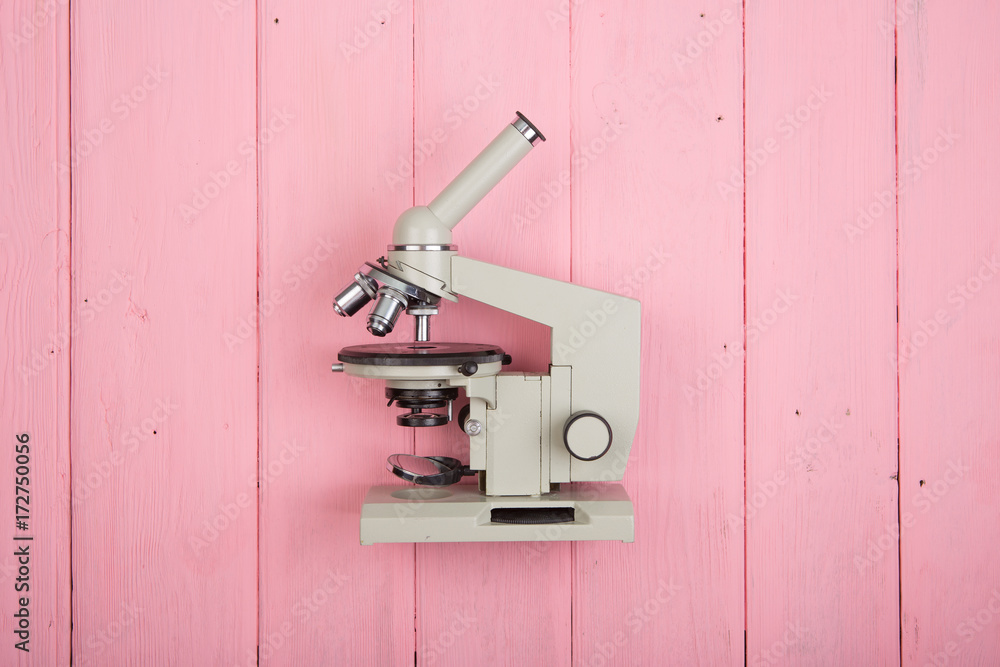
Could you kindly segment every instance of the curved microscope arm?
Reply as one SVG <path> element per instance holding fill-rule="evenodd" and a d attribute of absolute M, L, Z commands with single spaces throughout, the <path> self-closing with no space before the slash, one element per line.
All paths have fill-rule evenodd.
<path fill-rule="evenodd" d="M 594 461 L 571 460 L 571 481 L 609 481 L 621 479 L 636 430 L 639 410 L 640 305 L 636 300 L 455 255 L 451 259 L 451 291 L 455 293 L 551 327 L 551 366 L 571 368 L 569 392 L 570 414 L 585 410 L 596 412 L 609 422 L 613 433 L 613 443 L 607 455 Z M 560 390 L 553 384 L 553 394 Z"/>
<path fill-rule="evenodd" d="M 638 420 L 639 404 L 640 306 L 636 300 L 457 256 L 457 249 L 451 245 L 453 228 L 543 137 L 521 113 L 428 205 L 411 207 L 398 218 L 393 230 L 393 244 L 387 253 L 387 272 L 442 299 L 456 301 L 462 295 L 551 327 L 551 404 L 553 425 L 559 428 L 572 413 L 592 410 L 610 423 L 613 443 L 604 457 L 589 461 L 571 458 L 552 432 L 553 457 L 564 456 L 562 461 L 553 463 L 553 481 L 565 481 L 555 468 L 558 462 L 570 481 L 609 481 L 622 479 Z"/>

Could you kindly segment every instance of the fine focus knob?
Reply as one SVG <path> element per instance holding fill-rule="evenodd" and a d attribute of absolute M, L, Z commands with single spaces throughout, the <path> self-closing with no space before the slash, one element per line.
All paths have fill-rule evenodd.
<path fill-rule="evenodd" d="M 565 446 L 572 456 L 583 461 L 591 461 L 599 459 L 609 451 L 613 439 L 612 430 L 608 422 L 603 417 L 596 413 L 588 411 L 582 411 L 574 414 L 568 419 L 565 425 L 563 435 Z"/>

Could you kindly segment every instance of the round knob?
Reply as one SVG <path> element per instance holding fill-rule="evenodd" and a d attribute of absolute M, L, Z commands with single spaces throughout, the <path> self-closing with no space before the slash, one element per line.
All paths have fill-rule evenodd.
<path fill-rule="evenodd" d="M 606 419 L 596 413 L 587 411 L 582 411 L 574 414 L 568 419 L 565 425 L 563 435 L 565 446 L 572 456 L 583 461 L 591 461 L 599 459 L 609 451 L 613 439 L 612 430 Z"/>
<path fill-rule="evenodd" d="M 468 361 L 459 366 L 459 371 L 463 376 L 469 377 L 477 373 L 479 368 L 477 363 L 472 361 Z"/>
<path fill-rule="evenodd" d="M 482 431 L 482 425 L 480 421 L 476 419 L 469 419 L 465 424 L 464 429 L 467 434 L 471 436 L 479 435 Z"/>

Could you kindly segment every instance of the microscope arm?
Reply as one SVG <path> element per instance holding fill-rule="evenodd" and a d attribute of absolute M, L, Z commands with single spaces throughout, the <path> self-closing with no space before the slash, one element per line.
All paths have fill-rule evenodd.
<path fill-rule="evenodd" d="M 606 419 L 612 430 L 613 442 L 607 454 L 594 461 L 571 460 L 570 481 L 608 481 L 621 479 L 637 426 L 639 407 L 640 305 L 636 300 L 455 255 L 451 259 L 451 291 L 455 293 L 551 327 L 551 361 L 553 377 L 553 394 L 557 392 L 556 374 L 569 367 L 569 415 L 589 410 Z M 553 395 L 553 403 L 568 398 Z"/>

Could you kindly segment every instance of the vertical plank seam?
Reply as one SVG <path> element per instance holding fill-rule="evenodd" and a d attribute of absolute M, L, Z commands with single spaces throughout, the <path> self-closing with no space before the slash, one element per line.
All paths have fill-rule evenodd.
<path fill-rule="evenodd" d="M 893 60 L 894 164 L 895 206 L 895 268 L 896 292 L 895 297 L 896 325 L 895 356 L 896 360 L 896 405 L 897 427 L 897 527 L 902 526 L 902 514 L 901 491 L 902 487 L 901 454 L 901 395 L 899 353 L 900 319 L 899 315 L 900 303 L 900 226 L 899 189 L 899 100 L 898 19 L 898 0 L 891 2 L 893 13 Z M 899 611 L 899 666 L 903 665 L 903 634 L 904 630 L 903 619 L 902 550 L 903 534 L 900 528 L 897 546 L 897 576 Z"/>
<path fill-rule="evenodd" d="M 262 325 L 258 324 L 256 328 L 257 360 L 257 468 L 257 547 L 256 570 L 256 596 L 257 608 L 255 634 L 257 665 L 260 665 L 260 641 L 262 608 L 261 601 L 261 547 L 262 495 L 260 487 L 263 433 L 263 387 L 261 381 L 262 357 Z M 260 296 L 262 284 L 261 259 L 264 251 L 263 236 L 263 221 L 261 213 L 262 163 L 259 144 L 255 152 L 256 196 L 256 285 L 255 312 L 260 313 Z M 261 0 L 255 0 L 253 17 L 255 76 L 255 140 L 260 143 L 260 119 L 262 102 L 260 48 L 262 34 L 260 18 Z"/>
<path fill-rule="evenodd" d="M 72 383 L 74 338 L 72 334 L 72 317 L 74 302 L 73 246 L 74 208 L 73 183 L 74 166 L 72 158 L 73 136 L 72 94 L 73 20 L 74 0 L 67 0 L 67 62 L 67 127 L 68 141 L 67 152 L 68 174 L 67 255 L 69 292 L 67 302 L 68 347 L 67 396 L 67 467 L 69 494 L 68 512 L 69 520 L 68 544 L 70 596 L 69 605 L 69 663 L 72 667 L 74 642 L 73 613 L 74 604 L 73 581 L 74 566 L 73 553 L 73 445 L 73 381 Z"/>
<path fill-rule="evenodd" d="M 567 148 L 570 167 L 570 176 L 568 188 L 569 204 L 569 281 L 573 282 L 573 258 L 574 254 L 573 233 L 573 161 L 572 156 L 574 135 L 572 122 L 573 114 L 573 60 L 572 56 L 573 16 L 574 2 L 568 2 L 567 25 L 568 34 L 567 38 L 568 58 L 567 62 L 568 80 L 568 103 L 567 108 L 569 139 Z M 575 542 L 570 542 L 570 588 L 569 611 L 569 663 L 572 667 L 574 658 L 575 636 L 574 620 L 576 565 L 577 546 Z"/>
<path fill-rule="evenodd" d="M 743 256 L 742 260 L 743 286 L 743 347 L 744 351 L 743 378 L 743 500 L 742 513 L 743 517 L 744 557 L 743 567 L 744 581 L 743 591 L 744 595 L 744 620 L 743 665 L 746 667 L 748 658 L 748 520 L 747 509 L 747 471 L 748 451 L 747 428 L 748 415 L 747 411 L 748 348 L 747 326 L 748 318 L 747 257 L 747 179 L 746 174 L 747 130 L 747 61 L 746 38 L 747 25 L 746 0 L 742 1 L 742 92 L 743 130 L 742 134 L 743 194 Z"/>
<path fill-rule="evenodd" d="M 416 42 L 415 37 L 417 17 L 417 0 L 412 0 L 411 5 L 411 164 L 416 165 L 415 157 L 416 131 Z M 418 627 L 417 616 L 419 608 L 418 593 L 418 576 L 419 572 L 417 543 L 413 543 L 412 547 L 413 551 L 413 615 L 413 631 L 414 667 L 418 665 Z M 416 205 L 416 171 L 414 167 L 411 177 L 411 207 Z M 409 434 L 411 452 L 416 455 L 416 436 L 415 429 L 410 429 L 415 432 Z"/>
<path fill-rule="evenodd" d="M 416 46 L 415 42 L 416 22 L 417 0 L 411 1 L 411 165 L 415 165 L 416 104 Z M 414 167 L 411 176 L 411 206 L 416 206 L 416 171 Z"/>

